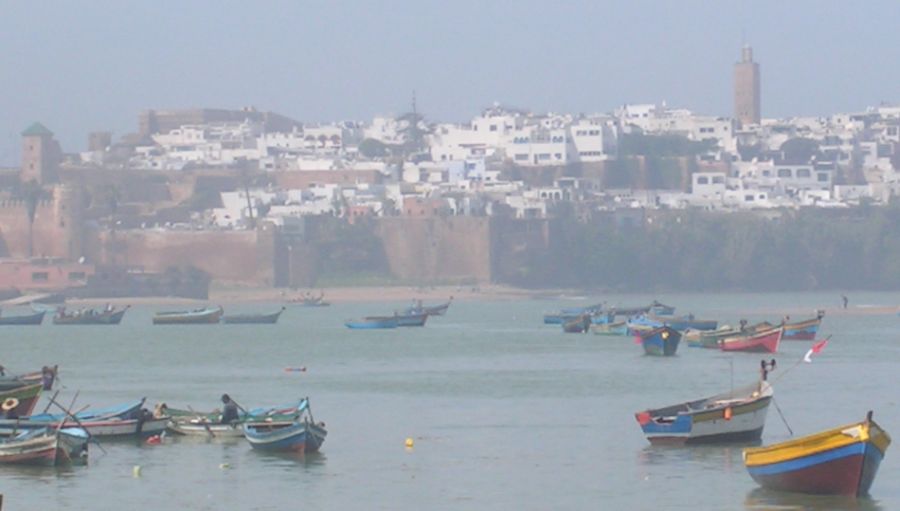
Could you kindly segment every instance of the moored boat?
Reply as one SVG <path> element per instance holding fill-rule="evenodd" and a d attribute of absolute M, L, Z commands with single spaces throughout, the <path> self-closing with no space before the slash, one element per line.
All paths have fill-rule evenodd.
<path fill-rule="evenodd" d="M 327 434 L 324 424 L 315 422 L 310 411 L 308 399 L 302 402 L 298 410 L 301 414 L 297 419 L 286 426 L 282 425 L 273 425 L 263 422 L 245 424 L 243 429 L 245 437 L 254 449 L 279 452 L 293 452 L 298 453 L 315 452 L 319 450 Z"/>
<path fill-rule="evenodd" d="M 33 411 L 38 400 L 45 387 L 40 383 L 21 386 L 0 392 L 0 404 L 3 408 L 4 413 L 6 417 L 21 417 L 30 415 Z"/>
<path fill-rule="evenodd" d="M 773 328 L 772 324 L 765 322 L 750 326 L 746 326 L 746 323 L 742 321 L 741 326 L 737 327 L 731 327 L 727 325 L 722 326 L 714 330 L 696 330 L 690 329 L 685 332 L 682 339 L 691 347 L 698 347 L 710 349 L 719 349 L 719 344 L 722 339 L 746 334 L 759 332 L 759 331 Z"/>
<path fill-rule="evenodd" d="M 85 431 L 77 428 L 43 428 L 39 429 L 21 431 L 13 437 L 0 441 L 0 464 L 22 464 L 52 466 L 68 463 L 86 461 L 88 448 L 87 444 L 89 437 Z"/>
<path fill-rule="evenodd" d="M 568 333 L 585 333 L 589 331 L 591 324 L 591 316 L 588 314 L 584 314 L 575 318 L 565 321 L 562 325 L 563 332 Z"/>
<path fill-rule="evenodd" d="M 656 356 L 672 356 L 676 353 L 681 337 L 681 333 L 671 327 L 663 326 L 658 328 L 644 332 L 639 333 L 639 339 L 646 354 Z"/>
<path fill-rule="evenodd" d="M 429 315 L 428 313 L 403 313 L 401 314 L 396 314 L 395 316 L 398 327 L 424 327 Z"/>
<path fill-rule="evenodd" d="M 220 307 L 212 308 L 211 307 L 189 311 L 170 311 L 157 313 L 152 319 L 152 324 L 157 325 L 190 324 L 217 324 L 225 311 Z"/>
<path fill-rule="evenodd" d="M 619 321 L 621 322 L 616 322 L 601 324 L 592 324 L 589 330 L 596 335 L 619 336 L 624 336 L 628 335 L 628 327 L 625 321 Z"/>
<path fill-rule="evenodd" d="M 772 328 L 750 333 L 740 334 L 736 336 L 723 338 L 719 340 L 719 348 L 723 351 L 762 352 L 776 353 L 783 335 L 784 330 L 782 326 Z"/>
<path fill-rule="evenodd" d="M 398 323 L 397 316 L 370 316 L 365 318 L 348 320 L 344 323 L 346 327 L 352 329 L 392 329 L 398 327 Z"/>
<path fill-rule="evenodd" d="M 38 325 L 42 324 L 46 312 L 42 311 L 30 314 L 11 316 L 0 316 L 0 326 L 7 325 Z"/>
<path fill-rule="evenodd" d="M 765 380 L 760 382 L 710 397 L 657 409 L 651 409 L 636 413 L 635 416 L 648 440 L 654 444 L 684 444 L 738 441 L 750 441 L 759 439 L 763 430 L 769 405 L 773 395 L 773 389 Z"/>
<path fill-rule="evenodd" d="M 285 309 L 283 306 L 280 310 L 273 313 L 265 314 L 245 314 L 223 315 L 221 319 L 223 323 L 228 324 L 275 324 Z"/>
<path fill-rule="evenodd" d="M 406 314 L 411 315 L 427 314 L 433 316 L 444 316 L 452 302 L 453 298 L 451 297 L 448 301 L 437 305 L 424 305 L 421 300 L 417 300 L 414 305 L 406 309 Z"/>
<path fill-rule="evenodd" d="M 814 494 L 825 494 L 851 496 L 863 496 L 868 494 L 880 464 L 891 441 L 889 434 L 872 420 L 871 410 L 864 421 L 839 427 L 811 435 L 767 446 L 744 449 L 743 456 L 745 465 L 751 477 L 763 487 L 774 490 Z"/>
<path fill-rule="evenodd" d="M 121 309 L 109 307 L 101 310 L 91 309 L 80 310 L 69 312 L 62 308 L 58 309 L 53 318 L 54 325 L 118 325 L 121 321 L 130 306 L 127 306 Z"/>
<path fill-rule="evenodd" d="M 784 330 L 783 340 L 814 340 L 824 316 L 824 311 L 817 311 L 817 317 L 797 322 L 784 324 Z"/>
<path fill-rule="evenodd" d="M 674 315 L 675 307 L 663 304 L 657 301 L 653 301 L 649 308 L 649 313 L 655 316 L 670 316 Z"/>
<path fill-rule="evenodd" d="M 677 317 L 662 317 L 650 316 L 650 318 L 667 325 L 676 330 L 683 331 L 690 329 L 705 331 L 717 329 L 718 321 L 714 320 L 708 320 L 696 319 L 691 313 L 689 315 Z"/>

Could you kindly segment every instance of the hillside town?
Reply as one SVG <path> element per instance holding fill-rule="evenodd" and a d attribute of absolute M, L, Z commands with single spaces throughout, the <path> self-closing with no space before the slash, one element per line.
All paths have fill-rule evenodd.
<path fill-rule="evenodd" d="M 465 124 L 446 123 L 428 118 L 413 96 L 408 112 L 364 121 L 309 123 L 250 107 L 234 110 L 208 108 L 140 111 L 136 131 L 114 138 L 110 132 L 90 133 L 85 151 L 60 148 L 51 129 L 38 121 L 22 130 L 22 166 L 0 171 L 3 200 L 0 209 L 0 288 L 54 288 L 83 283 L 105 266 L 122 280 L 140 271 L 161 273 L 176 268 L 197 267 L 213 279 L 273 286 L 314 285 L 323 262 L 331 257 L 321 240 L 334 238 L 334 227 L 322 227 L 325 218 L 355 224 L 376 222 L 370 230 L 383 245 L 391 276 L 406 280 L 488 281 L 497 278 L 499 233 L 529 232 L 508 245 L 534 242 L 531 226 L 558 219 L 587 222 L 611 216 L 641 223 L 670 211 L 756 212 L 767 215 L 804 208 L 844 208 L 887 204 L 900 190 L 900 106 L 881 105 L 823 117 L 766 118 L 761 115 L 760 68 L 746 46 L 734 68 L 734 116 L 707 116 L 664 103 L 627 104 L 603 114 L 539 113 L 493 104 Z M 73 267 L 56 272 L 24 271 L 36 260 Z M 545 232 L 536 242 L 547 244 L 550 236 Z"/>

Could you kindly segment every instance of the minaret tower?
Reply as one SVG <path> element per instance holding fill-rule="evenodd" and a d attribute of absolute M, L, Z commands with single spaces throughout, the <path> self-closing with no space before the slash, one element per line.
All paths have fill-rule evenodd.
<path fill-rule="evenodd" d="M 741 52 L 741 61 L 734 65 L 734 94 L 735 116 L 741 125 L 759 124 L 761 116 L 760 69 L 758 62 L 753 62 L 753 55 L 752 48 L 748 45 L 744 45 Z"/>

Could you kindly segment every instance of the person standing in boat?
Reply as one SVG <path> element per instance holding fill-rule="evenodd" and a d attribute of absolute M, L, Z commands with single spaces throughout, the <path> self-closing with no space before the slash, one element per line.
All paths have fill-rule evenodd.
<path fill-rule="evenodd" d="M 220 421 L 223 424 L 231 424 L 239 420 L 238 407 L 236 403 L 232 400 L 228 394 L 223 394 L 221 399 L 224 405 Z"/>
<path fill-rule="evenodd" d="M 41 378 L 43 390 L 47 391 L 51 390 L 56 377 L 56 367 L 52 368 L 47 366 L 43 366 L 41 372 Z"/>

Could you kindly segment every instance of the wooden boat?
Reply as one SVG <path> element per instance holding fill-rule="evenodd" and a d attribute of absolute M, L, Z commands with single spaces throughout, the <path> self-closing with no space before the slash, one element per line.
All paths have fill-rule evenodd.
<path fill-rule="evenodd" d="M 624 336 L 628 335 L 628 328 L 625 321 L 591 325 L 590 331 L 596 335 L 619 336 Z"/>
<path fill-rule="evenodd" d="M 851 496 L 864 496 L 868 493 L 883 457 L 891 441 L 889 434 L 872 420 L 871 410 L 864 421 L 839 427 L 815 434 L 772 445 L 745 449 L 743 455 L 745 465 L 751 477 L 763 487 L 774 490 L 814 494 L 825 494 Z"/>
<path fill-rule="evenodd" d="M 303 297 L 295 298 L 290 300 L 289 303 L 297 304 L 301 306 L 308 307 L 321 307 L 330 306 L 330 303 L 324 300 L 324 292 L 318 296 L 314 296 L 308 292 Z"/>
<path fill-rule="evenodd" d="M 354 320 L 348 320 L 344 323 L 346 327 L 352 329 L 392 329 L 398 327 L 398 323 L 397 316 L 372 316 Z"/>
<path fill-rule="evenodd" d="M 308 452 L 315 452 L 319 450 L 327 434 L 323 423 L 315 423 L 310 412 L 308 400 L 304 400 L 299 408 L 300 414 L 306 410 L 306 414 L 292 422 L 288 426 L 278 425 L 271 425 L 264 423 L 248 423 L 244 425 L 244 436 L 253 448 L 267 451 L 303 453 Z"/>
<path fill-rule="evenodd" d="M 766 381 L 760 382 L 710 397 L 666 407 L 639 412 L 634 415 L 648 440 L 653 444 L 685 444 L 756 440 L 760 438 L 764 427 L 768 408 L 773 395 L 773 389 Z"/>
<path fill-rule="evenodd" d="M 36 312 L 32 314 L 12 316 L 0 316 L 0 326 L 7 325 L 38 325 L 42 324 L 46 312 L 40 311 L 42 312 Z"/>
<path fill-rule="evenodd" d="M 814 340 L 817 334 L 819 327 L 824 316 L 824 311 L 819 311 L 816 318 L 806 320 L 792 323 L 784 323 L 784 332 L 783 340 Z"/>
<path fill-rule="evenodd" d="M 244 436 L 243 425 L 248 424 L 259 424 L 259 428 L 267 427 L 271 429 L 291 426 L 301 413 L 301 406 L 305 406 L 303 400 L 300 404 L 280 407 L 259 408 L 239 413 L 238 420 L 229 424 L 220 423 L 221 414 L 217 412 L 198 413 L 190 410 L 167 409 L 171 419 L 167 429 L 179 434 L 193 436 L 204 436 L 214 438 L 235 438 Z"/>
<path fill-rule="evenodd" d="M 239 421 L 266 421 L 270 420 L 281 421 L 291 420 L 299 414 L 299 409 L 303 402 L 303 401 L 296 403 L 278 406 L 256 408 L 243 411 L 239 411 Z M 190 420 L 190 419 L 199 418 L 203 419 L 210 423 L 218 422 L 221 414 L 221 411 L 204 412 L 200 412 L 190 409 L 169 408 L 165 407 L 165 414 L 171 417 L 173 421 Z"/>
<path fill-rule="evenodd" d="M 726 325 L 713 330 L 706 331 L 689 329 L 683 335 L 683 340 L 691 347 L 698 347 L 710 349 L 719 349 L 719 344 L 722 339 L 753 333 L 773 328 L 773 325 L 767 322 L 762 322 L 752 326 L 736 327 L 731 327 Z"/>
<path fill-rule="evenodd" d="M 646 354 L 656 356 L 672 356 L 676 353 L 681 336 L 681 333 L 671 327 L 663 326 L 640 334 L 639 338 Z"/>
<path fill-rule="evenodd" d="M 719 346 L 720 350 L 725 351 L 761 352 L 776 353 L 783 335 L 784 330 L 782 326 L 738 336 L 722 338 L 719 342 Z"/>
<path fill-rule="evenodd" d="M 423 305 L 422 301 L 418 300 L 413 306 L 406 309 L 406 313 L 415 315 L 424 314 L 435 316 L 444 316 L 449 308 L 453 300 L 452 297 L 447 302 L 436 305 Z"/>
<path fill-rule="evenodd" d="M 226 315 L 222 316 L 222 322 L 228 324 L 275 324 L 285 309 L 283 306 L 279 311 L 268 314 L 244 314 Z"/>
<path fill-rule="evenodd" d="M 395 314 L 396 321 L 398 327 L 420 327 L 424 326 L 429 316 L 429 313 L 406 313 L 402 314 Z"/>
<path fill-rule="evenodd" d="M 0 464 L 27 464 L 47 466 L 52 466 L 69 463 L 86 461 L 87 457 L 89 436 L 84 430 L 77 428 L 43 428 L 23 431 L 10 438 L 0 441 Z"/>
<path fill-rule="evenodd" d="M 648 316 L 652 319 L 667 325 L 676 330 L 683 331 L 690 329 L 705 331 L 710 330 L 714 330 L 718 327 L 718 322 L 714 320 L 706 320 L 696 319 L 692 314 L 684 316 L 676 317 L 664 317 Z"/>
<path fill-rule="evenodd" d="M 102 310 L 90 309 L 68 312 L 63 308 L 59 309 L 53 318 L 53 323 L 57 325 L 115 325 L 119 324 L 130 306 L 127 306 L 121 309 L 110 308 Z"/>
<path fill-rule="evenodd" d="M 675 307 L 663 304 L 655 300 L 650 306 L 648 311 L 651 315 L 658 316 L 670 316 L 674 315 Z"/>
<path fill-rule="evenodd" d="M 631 317 L 646 314 L 650 311 L 651 305 L 646 306 L 632 307 L 610 307 L 608 310 L 617 316 Z"/>
<path fill-rule="evenodd" d="M 562 324 L 562 328 L 565 333 L 586 333 L 591 328 L 591 316 L 587 313 L 567 321 Z"/>
<path fill-rule="evenodd" d="M 188 311 L 170 311 L 157 313 L 152 319 L 153 325 L 194 324 L 217 324 L 225 311 L 221 307 L 213 308 L 207 308 Z"/>
<path fill-rule="evenodd" d="M 566 321 L 574 319 L 586 314 L 592 315 L 593 314 L 603 312 L 603 304 L 594 304 L 583 307 L 565 308 L 558 311 L 545 313 L 543 317 L 544 324 L 561 324 Z"/>
<path fill-rule="evenodd" d="M 30 415 L 33 411 L 43 389 L 42 383 L 37 383 L 18 387 L 0 392 L 0 404 L 17 402 L 17 404 L 4 413 L 6 417 L 22 417 Z"/>
<path fill-rule="evenodd" d="M 609 312 L 598 312 L 590 315 L 591 323 L 595 325 L 612 323 L 615 322 L 615 315 Z"/>

